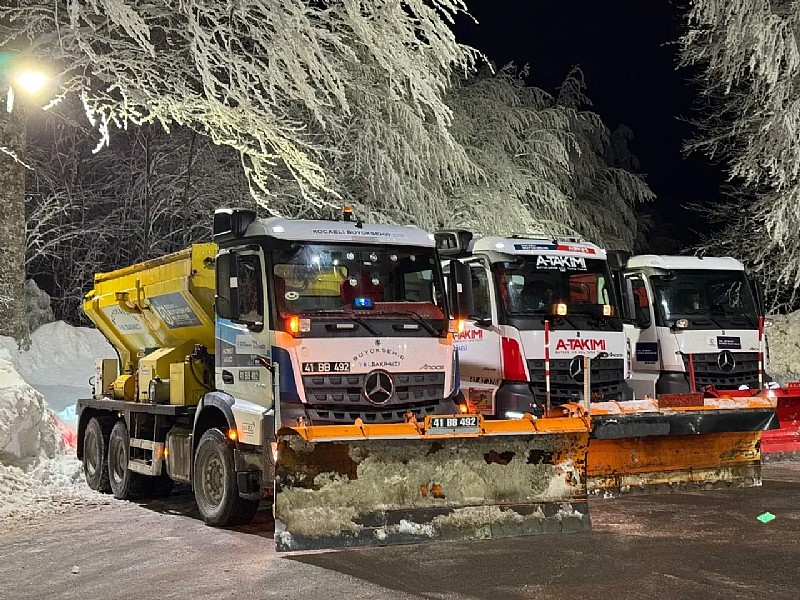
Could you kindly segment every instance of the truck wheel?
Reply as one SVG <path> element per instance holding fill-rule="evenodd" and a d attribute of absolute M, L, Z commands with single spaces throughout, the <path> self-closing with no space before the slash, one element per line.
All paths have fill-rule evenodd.
<path fill-rule="evenodd" d="M 107 449 L 111 426 L 107 420 L 93 417 L 88 421 L 83 440 L 83 463 L 85 478 L 90 489 L 108 494 L 111 490 L 107 460 Z"/>
<path fill-rule="evenodd" d="M 234 463 L 233 450 L 222 431 L 216 427 L 205 432 L 200 439 L 195 455 L 193 481 L 196 502 L 206 524 L 217 527 L 223 527 L 247 523 L 254 517 L 260 501 L 243 499 L 239 496 Z"/>
<path fill-rule="evenodd" d="M 108 470 L 111 489 L 115 498 L 123 500 L 133 496 L 141 495 L 146 478 L 144 475 L 130 471 L 128 467 L 130 452 L 130 441 L 128 432 L 124 421 L 117 421 L 112 429 L 108 445 Z"/>

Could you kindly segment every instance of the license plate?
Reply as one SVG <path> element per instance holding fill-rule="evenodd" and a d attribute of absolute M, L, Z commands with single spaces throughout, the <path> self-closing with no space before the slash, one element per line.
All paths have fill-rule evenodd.
<path fill-rule="evenodd" d="M 479 419 L 477 415 L 444 415 L 442 416 L 432 416 L 429 420 L 429 425 L 426 434 L 431 435 L 458 434 L 469 433 L 479 433 Z"/>
<path fill-rule="evenodd" d="M 346 372 L 350 372 L 351 363 L 347 362 L 304 362 L 302 365 L 302 373 L 326 373 L 330 372 L 335 373 Z"/>

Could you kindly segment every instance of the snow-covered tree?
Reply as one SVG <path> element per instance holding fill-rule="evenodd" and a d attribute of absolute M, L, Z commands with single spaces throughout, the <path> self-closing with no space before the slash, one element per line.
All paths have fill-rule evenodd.
<path fill-rule="evenodd" d="M 473 52 L 457 43 L 447 23 L 466 8 L 461 0 L 330 0 L 322 3 L 305 0 L 187 0 L 163 3 L 128 0 L 20 0 L 0 8 L 1 31 L 16 43 L 27 40 L 26 54 L 54 66 L 66 94 L 80 95 L 88 116 L 101 135 L 99 147 L 108 143 L 110 128 L 158 122 L 167 130 L 176 125 L 192 129 L 238 151 L 257 197 L 266 207 L 275 189 L 283 184 L 275 178 L 285 175 L 296 181 L 305 200 L 323 206 L 326 195 L 336 194 L 329 177 L 318 162 L 327 149 L 319 145 L 315 132 L 338 127 L 340 122 L 360 116 L 352 110 L 354 101 L 361 101 L 366 85 L 373 96 L 392 108 L 395 117 L 417 120 L 420 134 L 449 139 L 450 112 L 442 98 L 454 69 L 465 71 L 472 66 Z M 365 69 L 371 70 L 367 83 L 359 74 Z"/>
<path fill-rule="evenodd" d="M 556 235 L 578 233 L 592 240 L 616 248 L 631 248 L 637 235 L 636 204 L 654 197 L 642 178 L 614 162 L 612 136 L 598 115 L 585 109 L 590 104 L 580 69 L 571 70 L 556 96 L 534 87 L 526 86 L 527 68 L 520 72 L 510 65 L 495 74 L 487 72 L 464 82 L 449 94 L 448 99 L 454 113 L 453 134 L 479 169 L 479 178 L 458 185 L 451 191 L 450 220 L 439 225 L 463 225 L 485 233 L 515 233 L 538 232 Z"/>
<path fill-rule="evenodd" d="M 726 161 L 733 193 L 710 209 L 709 217 L 721 226 L 721 231 L 705 241 L 702 250 L 714 254 L 725 252 L 741 258 L 766 281 L 773 292 L 787 286 L 796 290 L 800 284 L 800 153 L 800 8 L 798 0 L 696 0 L 690 4 L 687 15 L 687 31 L 681 39 L 682 64 L 698 67 L 702 95 L 696 137 L 687 144 L 687 150 L 706 152 L 712 159 Z"/>
<path fill-rule="evenodd" d="M 9 335 L 22 342 L 29 334 L 25 310 L 24 292 L 25 288 L 25 183 L 26 167 L 23 163 L 24 158 L 25 134 L 22 117 L 19 113 L 8 113 L 3 105 L 0 109 L 0 204 L 2 212 L 0 219 L 0 248 L 2 248 L 2 260 L 0 260 L 0 335 Z"/>
<path fill-rule="evenodd" d="M 252 206 L 253 202 L 237 153 L 229 148 L 215 145 L 206 137 L 184 128 L 174 128 L 169 135 L 157 126 L 132 127 L 115 135 L 109 148 L 97 154 L 91 153 L 95 142 L 92 132 L 86 124 L 63 118 L 72 112 L 62 105 L 44 122 L 29 126 L 30 149 L 27 158 L 34 168 L 28 179 L 27 210 L 29 215 L 27 255 L 29 276 L 34 277 L 53 295 L 56 317 L 79 322 L 81 300 L 96 272 L 109 270 L 181 249 L 194 242 L 210 240 L 213 209 L 223 206 Z"/>

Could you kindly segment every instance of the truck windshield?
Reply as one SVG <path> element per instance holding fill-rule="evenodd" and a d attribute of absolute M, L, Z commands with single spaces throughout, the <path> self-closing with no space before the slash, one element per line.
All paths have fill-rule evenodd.
<path fill-rule="evenodd" d="M 616 308 L 612 281 L 605 261 L 583 257 L 550 255 L 533 255 L 495 264 L 499 290 L 507 313 L 512 316 L 530 314 L 550 314 L 554 304 L 567 304 L 567 315 L 603 316 L 603 304 Z"/>
<path fill-rule="evenodd" d="M 298 243 L 285 250 L 275 251 L 273 272 L 277 306 L 281 316 L 302 313 L 348 312 L 357 311 L 360 318 L 381 317 L 386 319 L 401 313 L 417 318 L 441 320 L 445 318 L 444 299 L 441 292 L 443 288 L 440 268 L 433 248 L 404 246 L 396 247 L 378 245 L 324 244 L 304 244 Z"/>
<path fill-rule="evenodd" d="M 655 275 L 651 277 L 657 307 L 664 322 L 671 322 L 678 318 L 685 318 L 700 323 L 704 317 L 713 320 L 718 325 L 731 326 L 730 320 L 745 321 L 751 327 L 757 326 L 758 313 L 750 286 L 742 271 L 709 270 L 676 270 L 664 275 Z"/>

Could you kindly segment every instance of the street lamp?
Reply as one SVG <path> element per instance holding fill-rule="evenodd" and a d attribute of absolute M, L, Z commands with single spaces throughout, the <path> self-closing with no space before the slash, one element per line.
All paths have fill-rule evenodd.
<path fill-rule="evenodd" d="M 44 71 L 31 69 L 18 72 L 14 77 L 14 82 L 21 90 L 30 95 L 35 95 L 41 92 L 48 85 L 50 78 Z"/>

